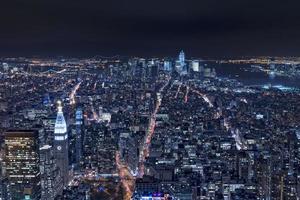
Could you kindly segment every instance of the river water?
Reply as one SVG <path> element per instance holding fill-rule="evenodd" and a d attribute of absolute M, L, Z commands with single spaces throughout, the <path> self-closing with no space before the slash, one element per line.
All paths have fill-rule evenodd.
<path fill-rule="evenodd" d="M 207 63 L 207 67 L 214 67 L 216 70 L 218 78 L 219 77 L 223 77 L 235 79 L 241 82 L 245 85 L 259 85 L 264 86 L 262 85 L 282 86 L 287 87 L 300 88 L 300 77 L 293 78 L 281 76 L 270 76 L 269 74 L 262 72 L 254 72 L 250 70 L 252 65 L 248 64 L 225 64 L 211 63 Z"/>

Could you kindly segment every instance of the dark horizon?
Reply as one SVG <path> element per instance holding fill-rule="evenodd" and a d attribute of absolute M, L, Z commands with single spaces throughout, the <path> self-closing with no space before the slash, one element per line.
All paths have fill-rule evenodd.
<path fill-rule="evenodd" d="M 184 49 L 188 57 L 212 57 L 216 58 L 252 56 L 300 56 L 300 14 L 298 10 L 300 2 L 291 0 L 285 2 L 266 0 L 262 2 L 258 0 L 244 1 L 231 0 L 222 2 L 216 0 L 194 1 L 186 2 L 175 0 L 143 2 L 135 0 L 124 2 L 113 1 L 105 2 L 93 0 L 88 2 L 78 1 L 38 1 L 32 0 L 24 1 L 15 0 L 3 3 L 0 15 L 0 56 L 38 56 L 47 57 L 57 56 L 86 57 L 98 55 L 109 56 L 117 55 L 126 56 L 176 56 L 179 50 Z"/>

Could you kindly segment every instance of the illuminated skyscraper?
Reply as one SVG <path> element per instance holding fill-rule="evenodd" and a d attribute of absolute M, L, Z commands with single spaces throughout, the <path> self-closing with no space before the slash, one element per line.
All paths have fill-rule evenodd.
<path fill-rule="evenodd" d="M 164 66 L 164 71 L 168 71 L 168 72 L 172 70 L 172 66 L 170 61 L 164 61 L 164 65 L 163 68 Z"/>
<path fill-rule="evenodd" d="M 9 65 L 6 63 L 2 63 L 3 69 L 6 73 L 9 69 Z"/>
<path fill-rule="evenodd" d="M 181 64 L 179 60 L 177 60 L 175 64 L 175 71 L 176 71 L 180 74 L 181 74 L 183 69 Z"/>
<path fill-rule="evenodd" d="M 200 71 L 199 62 L 198 60 L 193 60 L 192 63 L 192 70 L 195 72 L 199 72 Z"/>
<path fill-rule="evenodd" d="M 68 169 L 69 165 L 68 152 L 68 140 L 67 127 L 65 119 L 63 114 L 61 102 L 59 100 L 58 102 L 58 109 L 57 116 L 54 129 L 54 152 L 55 158 L 57 165 L 60 170 L 63 181 L 63 185 L 66 186 L 68 183 L 69 172 Z"/>
<path fill-rule="evenodd" d="M 46 140 L 46 144 L 49 144 L 47 145 L 53 146 L 54 138 L 54 130 L 56 118 L 56 116 L 53 116 L 49 117 L 42 119 L 43 126 L 45 133 Z"/>
<path fill-rule="evenodd" d="M 54 185 L 55 187 L 54 180 L 54 176 L 55 178 L 54 172 L 55 168 L 53 155 L 52 148 L 52 147 L 48 145 L 44 145 L 44 146 L 40 148 L 40 161 L 41 181 L 41 187 L 42 189 L 41 194 L 41 198 L 44 200 L 53 200 L 55 196 L 55 192 Z"/>
<path fill-rule="evenodd" d="M 83 118 L 82 109 L 80 108 L 79 107 L 76 111 L 76 164 L 79 165 L 81 159 L 82 153 L 82 124 Z"/>
<path fill-rule="evenodd" d="M 175 64 L 175 68 L 178 73 L 181 74 L 186 74 L 187 72 L 187 70 L 185 60 L 185 54 L 182 50 L 179 55 L 178 59 Z"/>
<path fill-rule="evenodd" d="M 179 55 L 179 60 L 182 66 L 186 65 L 185 64 L 185 53 L 182 51 L 184 50 L 182 50 Z"/>
<path fill-rule="evenodd" d="M 40 179 L 39 158 L 39 150 L 38 135 L 38 131 L 34 130 L 12 130 L 5 133 L 5 170 L 5 174 L 8 179 L 11 200 L 17 200 L 30 199 L 36 200 L 40 199 L 41 195 Z"/>

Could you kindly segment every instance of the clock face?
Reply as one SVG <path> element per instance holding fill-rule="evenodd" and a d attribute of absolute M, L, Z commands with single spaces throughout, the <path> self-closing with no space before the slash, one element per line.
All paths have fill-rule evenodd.
<path fill-rule="evenodd" d="M 60 150 L 62 149 L 61 146 L 57 146 L 57 150 L 61 151 Z"/>

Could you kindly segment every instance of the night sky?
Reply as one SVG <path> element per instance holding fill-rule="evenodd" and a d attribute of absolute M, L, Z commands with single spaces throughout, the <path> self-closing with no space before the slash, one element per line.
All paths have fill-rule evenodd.
<path fill-rule="evenodd" d="M 136 56 L 175 56 L 180 49 L 185 50 L 188 56 L 201 57 L 253 56 L 258 55 L 283 56 L 300 56 L 300 0 L 293 0 L 170 0 L 80 0 L 9 0 L 0 4 L 0 56 L 56 56 L 60 55 L 65 56 L 121 55 Z"/>

